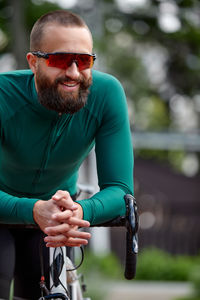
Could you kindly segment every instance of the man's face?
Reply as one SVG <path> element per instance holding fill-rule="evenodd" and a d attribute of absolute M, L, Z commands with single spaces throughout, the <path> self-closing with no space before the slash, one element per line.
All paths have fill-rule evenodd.
<path fill-rule="evenodd" d="M 59 113 L 74 113 L 81 109 L 86 103 L 88 95 L 88 89 L 92 82 L 91 69 L 80 70 L 74 61 L 67 69 L 62 69 L 54 67 L 50 67 L 46 65 L 45 59 L 41 58 L 36 58 L 37 60 L 35 72 L 35 81 L 40 103 L 48 109 L 57 111 Z M 88 30 L 83 27 L 65 27 L 51 24 L 53 25 L 47 27 L 45 31 L 42 46 L 40 51 L 48 53 L 57 52 L 84 53 L 91 54 L 92 52 L 92 39 Z"/>

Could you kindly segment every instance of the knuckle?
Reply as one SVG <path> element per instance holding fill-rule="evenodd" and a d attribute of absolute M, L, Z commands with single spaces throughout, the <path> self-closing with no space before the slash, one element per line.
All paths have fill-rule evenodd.
<path fill-rule="evenodd" d="M 64 236 L 63 237 L 62 242 L 65 243 L 68 241 L 68 237 Z"/>
<path fill-rule="evenodd" d="M 64 191 L 65 194 L 68 198 L 70 195 L 68 191 Z"/>
<path fill-rule="evenodd" d="M 64 231 L 69 231 L 70 228 L 68 224 L 65 223 L 63 227 L 64 227 Z"/>

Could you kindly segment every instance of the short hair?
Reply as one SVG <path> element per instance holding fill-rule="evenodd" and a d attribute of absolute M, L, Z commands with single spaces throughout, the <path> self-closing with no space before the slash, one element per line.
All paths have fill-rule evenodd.
<path fill-rule="evenodd" d="M 76 14 L 69 11 L 63 10 L 55 10 L 57 11 L 52 11 L 46 14 L 41 16 L 35 23 L 32 29 L 30 36 L 30 50 L 32 51 L 36 51 L 40 50 L 44 29 L 45 27 L 48 23 L 60 25 L 68 27 L 84 27 L 88 28 L 87 24 L 85 22 L 81 17 Z"/>

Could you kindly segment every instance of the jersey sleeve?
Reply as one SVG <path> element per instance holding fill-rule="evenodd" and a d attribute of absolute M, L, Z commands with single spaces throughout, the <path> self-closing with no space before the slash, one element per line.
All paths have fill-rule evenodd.
<path fill-rule="evenodd" d="M 35 203 L 39 199 L 33 199 L 17 197 L 5 192 L 1 190 L 0 191 L 0 223 L 5 224 L 35 224 L 33 217 L 33 207 Z M 5 113 L 6 112 L 2 109 L 2 105 L 1 104 L 0 107 L 0 139 L 2 143 L 3 137 L 3 132 L 1 122 L 2 124 L 2 117 Z M 0 92 L 2 91 L 1 89 L 4 81 L 0 79 Z M 3 98 L 0 97 L 0 103 L 2 104 L 2 102 Z M 4 86 L 4 89 L 6 89 L 6 86 Z M 2 73 L 0 78 L 1 79 L 2 77 Z M 0 142 L 0 146 L 1 148 L 1 144 Z M 0 160 L 1 162 L 1 157 Z"/>
<path fill-rule="evenodd" d="M 7 224 L 35 224 L 33 217 L 33 207 L 36 202 L 38 199 L 21 198 L 13 196 L 9 194 L 2 191 L 0 191 L 0 223 Z"/>
<path fill-rule="evenodd" d="M 80 201 L 84 214 L 84 219 L 88 220 L 93 225 L 108 221 L 118 216 L 121 216 L 125 214 L 125 205 L 124 196 L 127 192 L 133 194 L 133 151 L 126 99 L 124 91 L 117 79 L 113 78 L 106 85 L 106 90 L 104 94 L 104 100 L 102 104 L 102 113 L 101 122 L 96 137 L 96 144 L 95 148 L 97 164 L 98 180 L 100 191 L 91 198 Z"/>

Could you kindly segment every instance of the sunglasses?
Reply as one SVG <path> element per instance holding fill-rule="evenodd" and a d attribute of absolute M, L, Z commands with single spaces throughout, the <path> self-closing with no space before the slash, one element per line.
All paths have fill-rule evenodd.
<path fill-rule="evenodd" d="M 96 58 L 96 54 L 75 53 L 58 52 L 50 53 L 46 53 L 38 51 L 33 51 L 32 54 L 40 58 L 42 58 L 46 60 L 46 64 L 50 67 L 54 67 L 62 69 L 66 69 L 71 66 L 73 62 L 75 62 L 80 72 L 81 71 L 92 67 Z"/>

